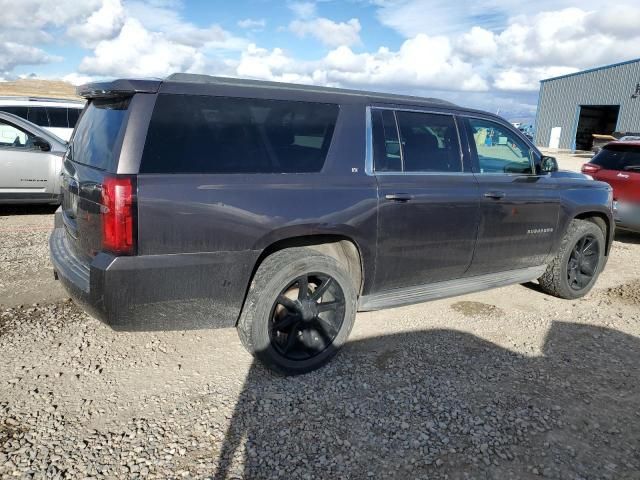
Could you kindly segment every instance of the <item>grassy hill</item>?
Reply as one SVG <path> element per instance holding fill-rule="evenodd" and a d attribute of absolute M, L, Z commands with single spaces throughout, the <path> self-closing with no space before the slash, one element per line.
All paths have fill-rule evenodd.
<path fill-rule="evenodd" d="M 34 96 L 58 98 L 69 99 L 82 99 L 75 94 L 75 86 L 67 82 L 56 80 L 26 79 L 22 79 L 16 81 L 0 82 L 0 96 Z"/>

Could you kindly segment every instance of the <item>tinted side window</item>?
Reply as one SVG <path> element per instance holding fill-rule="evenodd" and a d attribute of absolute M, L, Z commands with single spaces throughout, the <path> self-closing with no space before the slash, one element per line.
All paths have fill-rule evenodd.
<path fill-rule="evenodd" d="M 339 108 L 333 104 L 187 95 L 159 95 L 149 126 L 141 165 L 139 173 L 270 173 L 319 172 L 323 167 L 335 126 Z"/>
<path fill-rule="evenodd" d="M 453 116 L 447 115 L 401 111 L 397 111 L 396 115 L 401 138 L 404 168 L 404 172 L 461 172 L 462 168 L 460 150 L 456 126 Z"/>
<path fill-rule="evenodd" d="M 44 107 L 28 107 L 28 120 L 37 125 L 44 127 L 49 127 L 49 123 L 47 115 L 46 108 Z"/>
<path fill-rule="evenodd" d="M 617 145 L 610 145 L 603 148 L 590 162 L 605 169 L 612 170 L 620 170 L 631 169 L 635 171 L 640 170 L 640 147 L 635 146 Z"/>
<path fill-rule="evenodd" d="M 79 108 L 69 108 L 67 112 L 68 120 L 68 124 L 69 128 L 74 128 L 79 118 L 80 114 L 83 110 Z"/>
<path fill-rule="evenodd" d="M 28 113 L 28 107 L 24 106 L 2 106 L 4 107 L 0 107 L 0 110 L 3 111 L 19 116 L 22 118 L 27 119 Z"/>
<path fill-rule="evenodd" d="M 68 128 L 67 112 L 67 108 L 57 107 L 46 107 L 47 112 L 49 119 L 49 126 L 56 128 Z"/>
<path fill-rule="evenodd" d="M 378 172 L 402 172 L 402 156 L 394 112 L 391 110 L 372 110 L 373 120 L 374 158 L 374 169 Z"/>
<path fill-rule="evenodd" d="M 500 124 L 487 120 L 470 118 L 468 122 L 471 136 L 476 148 L 479 166 L 479 173 L 502 173 L 533 174 L 533 169 L 531 159 L 531 149 L 513 132 Z"/>

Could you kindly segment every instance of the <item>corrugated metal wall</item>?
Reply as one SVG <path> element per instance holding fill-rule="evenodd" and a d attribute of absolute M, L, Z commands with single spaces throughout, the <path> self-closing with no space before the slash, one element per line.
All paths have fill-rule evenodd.
<path fill-rule="evenodd" d="M 640 132 L 640 97 L 633 99 L 631 97 L 640 81 L 640 59 L 604 68 L 541 82 L 539 101 L 536 122 L 535 145 L 548 147 L 552 127 L 561 127 L 560 149 L 573 149 L 580 105 L 620 105 L 617 131 L 625 131 Z"/>

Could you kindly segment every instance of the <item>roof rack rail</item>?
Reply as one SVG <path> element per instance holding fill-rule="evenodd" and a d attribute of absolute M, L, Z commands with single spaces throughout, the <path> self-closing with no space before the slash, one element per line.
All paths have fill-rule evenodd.
<path fill-rule="evenodd" d="M 52 102 L 59 102 L 74 103 L 83 104 L 84 102 L 78 99 L 62 98 L 49 97 L 27 96 L 0 95 L 0 100 L 18 100 L 29 101 Z"/>
<path fill-rule="evenodd" d="M 457 107 L 454 103 L 444 100 L 436 98 L 424 97 L 350 89 L 331 87 L 303 84 L 279 82 L 260 80 L 230 77 L 224 77 L 201 74 L 183 73 L 174 73 L 164 79 L 165 82 L 173 82 L 192 83 L 208 85 L 224 85 L 279 89 L 289 89 L 301 91 L 333 93 L 357 96 L 372 97 L 378 99 L 410 101 L 415 100 L 431 103 L 444 106 Z"/>

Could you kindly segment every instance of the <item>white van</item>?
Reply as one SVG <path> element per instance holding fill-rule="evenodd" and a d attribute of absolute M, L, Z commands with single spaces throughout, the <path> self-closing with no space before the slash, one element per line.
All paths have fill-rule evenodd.
<path fill-rule="evenodd" d="M 64 140 L 68 141 L 70 137 L 84 105 L 84 101 L 79 101 L 49 98 L 31 97 L 4 96 L 0 98 L 0 111 L 8 112 L 28 120 L 45 129 L 53 133 Z"/>

